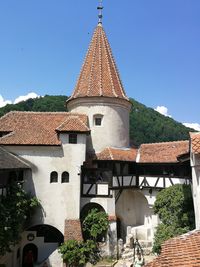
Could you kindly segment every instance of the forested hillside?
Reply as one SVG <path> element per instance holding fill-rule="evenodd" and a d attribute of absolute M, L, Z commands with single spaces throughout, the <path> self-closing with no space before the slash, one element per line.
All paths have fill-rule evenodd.
<path fill-rule="evenodd" d="M 189 138 L 189 131 L 195 131 L 191 129 L 186 127 L 180 123 L 168 117 L 162 115 L 151 108 L 148 108 L 144 105 L 138 102 L 133 99 L 130 99 L 133 105 L 130 116 L 130 137 L 132 144 L 137 145 L 144 143 L 160 142 L 164 141 L 185 140 Z M 66 111 L 65 103 L 68 97 L 64 96 L 52 96 L 46 95 L 46 96 L 21 102 L 17 104 L 9 104 L 2 108 L 0 108 L 0 117 L 8 112 L 14 110 L 21 111 Z"/>

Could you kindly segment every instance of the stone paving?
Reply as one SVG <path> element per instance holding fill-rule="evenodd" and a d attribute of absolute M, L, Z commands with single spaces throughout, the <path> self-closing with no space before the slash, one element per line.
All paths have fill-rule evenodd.
<path fill-rule="evenodd" d="M 119 260 L 115 265 L 115 267 L 131 267 L 129 266 L 133 263 L 127 260 Z M 147 256 L 143 257 L 145 258 L 145 264 L 150 262 L 156 257 L 152 255 L 151 256 Z"/>

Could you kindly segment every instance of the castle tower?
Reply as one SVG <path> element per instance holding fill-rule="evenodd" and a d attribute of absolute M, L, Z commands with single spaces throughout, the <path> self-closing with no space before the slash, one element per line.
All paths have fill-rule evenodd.
<path fill-rule="evenodd" d="M 120 148 L 129 146 L 129 113 L 131 108 L 131 104 L 125 93 L 112 53 L 107 37 L 103 28 L 101 20 L 102 16 L 100 14 L 99 18 L 99 22 L 95 30 L 83 65 L 76 85 L 71 97 L 67 101 L 67 107 L 69 111 L 81 113 L 88 115 L 89 121 L 89 126 L 91 130 L 91 134 L 88 138 L 88 142 L 87 146 L 89 151 L 99 152 L 106 147 L 116 147 Z"/>

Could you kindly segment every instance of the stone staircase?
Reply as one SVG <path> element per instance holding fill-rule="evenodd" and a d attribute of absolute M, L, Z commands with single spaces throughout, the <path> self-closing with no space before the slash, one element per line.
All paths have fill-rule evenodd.
<path fill-rule="evenodd" d="M 126 242 L 123 246 L 122 243 L 124 241 L 121 241 L 121 245 L 119 243 L 119 249 L 121 246 L 121 251 L 119 253 L 121 256 L 122 260 L 130 261 L 132 262 L 133 261 L 134 253 L 135 251 L 135 255 L 136 255 L 138 251 L 144 256 L 148 256 L 152 255 L 153 238 L 152 237 L 152 229 L 144 226 L 130 227 L 129 225 L 127 228 L 127 233 Z"/>

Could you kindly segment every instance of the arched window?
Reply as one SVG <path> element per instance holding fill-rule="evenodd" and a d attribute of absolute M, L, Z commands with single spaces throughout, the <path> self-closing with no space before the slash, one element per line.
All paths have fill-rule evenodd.
<path fill-rule="evenodd" d="M 64 183 L 69 183 L 69 173 L 68 172 L 64 172 L 62 173 L 61 182 Z"/>
<path fill-rule="evenodd" d="M 50 177 L 50 183 L 57 183 L 58 181 L 58 173 L 56 171 L 52 171 L 54 172 L 51 172 Z"/>

